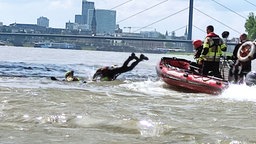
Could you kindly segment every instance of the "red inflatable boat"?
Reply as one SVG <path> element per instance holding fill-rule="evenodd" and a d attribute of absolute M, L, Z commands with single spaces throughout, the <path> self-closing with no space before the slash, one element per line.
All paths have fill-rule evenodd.
<path fill-rule="evenodd" d="M 225 89 L 228 87 L 228 82 L 223 80 L 222 79 L 210 76 L 203 76 L 195 71 L 191 71 L 190 69 L 190 65 L 191 61 L 184 59 L 177 58 L 173 57 L 163 57 L 158 64 L 157 63 L 156 70 L 158 75 L 164 82 L 170 86 L 178 88 L 180 90 L 186 90 L 184 89 L 190 90 L 194 92 L 204 93 L 211 94 L 219 94 Z"/>

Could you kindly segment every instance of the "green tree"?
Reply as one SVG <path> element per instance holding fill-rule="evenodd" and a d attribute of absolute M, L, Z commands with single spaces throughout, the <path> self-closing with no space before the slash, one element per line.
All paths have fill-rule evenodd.
<path fill-rule="evenodd" d="M 253 40 L 256 39 L 256 17 L 252 11 L 251 13 L 249 13 L 248 19 L 246 21 L 245 25 L 245 29 L 248 34 L 249 39 Z"/>

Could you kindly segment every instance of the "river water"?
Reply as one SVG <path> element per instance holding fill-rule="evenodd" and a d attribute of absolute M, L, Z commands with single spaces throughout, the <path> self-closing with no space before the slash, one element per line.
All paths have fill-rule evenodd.
<path fill-rule="evenodd" d="M 255 95 L 256 87 L 248 87 L 244 85 L 232 85 L 220 95 L 215 96 L 206 94 L 185 92 L 178 91 L 171 89 L 159 79 L 157 77 L 155 69 L 156 63 L 164 56 L 175 56 L 164 54 L 144 54 L 149 57 L 149 61 L 140 62 L 134 70 L 120 75 L 116 81 L 106 82 L 92 82 L 91 78 L 97 68 L 103 66 L 116 64 L 121 65 L 131 53 L 72 50 L 8 47 L 2 46 L 0 56 L 0 143 L 7 144 L 43 143 L 47 144 L 54 143 L 90 144 L 101 143 L 121 143 L 125 144 L 136 143 L 229 143 L 237 144 L 238 143 L 256 143 L 256 93 Z M 52 81 L 49 77 L 53 76 L 59 79 L 63 79 L 65 72 L 69 70 L 75 70 L 75 75 L 87 81 L 87 83 L 75 82 Z M 190 59 L 193 57 L 184 55 L 179 57 Z"/>

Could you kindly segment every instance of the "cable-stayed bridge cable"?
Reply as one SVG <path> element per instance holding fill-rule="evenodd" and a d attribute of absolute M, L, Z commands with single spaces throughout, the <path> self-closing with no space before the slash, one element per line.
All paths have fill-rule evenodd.
<path fill-rule="evenodd" d="M 194 7 L 194 9 L 207 16 L 208 17 L 209 17 L 218 22 L 225 26 L 238 33 L 239 35 L 240 33 L 240 32 L 227 25 L 220 21 L 214 18 L 209 15 Z"/>
<path fill-rule="evenodd" d="M 177 31 L 187 27 L 187 25 L 180 27 L 172 31 Z"/>
<path fill-rule="evenodd" d="M 165 17 L 150 24 L 141 28 L 134 31 L 132 32 L 136 32 L 140 30 L 148 27 L 159 22 L 164 20 L 179 13 L 184 11 L 188 9 L 188 8 L 189 7 L 185 8 L 177 12 L 172 14 Z"/>
<path fill-rule="evenodd" d="M 256 6 L 256 5 L 249 1 L 247 0 L 243 0 L 250 4 L 254 6 L 255 8 Z"/>
<path fill-rule="evenodd" d="M 206 33 L 206 31 L 194 25 L 192 26 L 196 28 L 199 30 L 204 33 Z"/>
<path fill-rule="evenodd" d="M 134 0 L 129 0 L 116 6 L 110 9 L 112 10 L 116 8 L 126 4 Z"/>
<path fill-rule="evenodd" d="M 144 9 L 144 10 L 134 14 L 128 17 L 117 22 L 118 23 L 122 22 L 135 16 L 142 13 L 155 7 L 168 1 L 169 0 L 165 0 L 161 2 L 156 4 L 157 5 L 154 5 L 146 9 Z"/>
<path fill-rule="evenodd" d="M 217 0 L 211 0 L 213 1 L 219 5 L 227 9 L 232 12 L 245 19 L 247 18 L 245 17 L 231 9 L 216 1 Z"/>

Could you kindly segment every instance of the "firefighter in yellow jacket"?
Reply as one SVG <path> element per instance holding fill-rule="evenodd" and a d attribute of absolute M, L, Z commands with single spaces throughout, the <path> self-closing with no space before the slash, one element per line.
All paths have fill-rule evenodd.
<path fill-rule="evenodd" d="M 225 43 L 223 41 L 218 35 L 214 33 L 214 27 L 211 25 L 210 25 L 206 27 L 207 35 L 204 41 L 203 47 L 203 51 L 200 58 L 204 60 L 202 71 L 204 75 L 213 75 L 213 76 L 221 78 L 220 70 L 219 69 L 220 59 L 224 50 L 225 52 L 227 48 Z"/>

